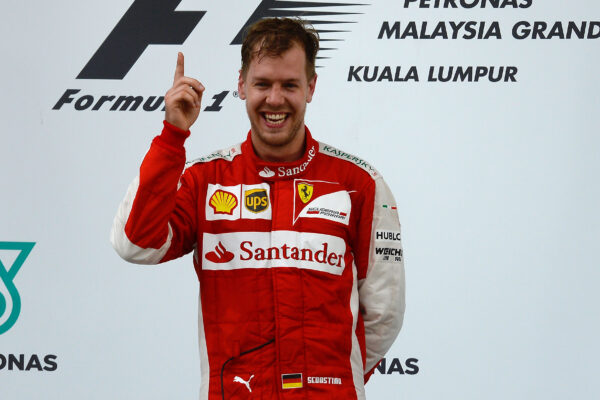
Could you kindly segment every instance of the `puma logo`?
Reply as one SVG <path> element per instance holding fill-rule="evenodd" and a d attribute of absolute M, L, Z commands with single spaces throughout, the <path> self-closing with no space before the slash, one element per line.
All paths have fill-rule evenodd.
<path fill-rule="evenodd" d="M 236 376 L 234 377 L 233 382 L 241 383 L 245 385 L 249 391 L 250 392 L 252 392 L 250 385 L 250 382 L 254 375 L 251 375 L 247 382 L 241 378 L 242 377 Z"/>

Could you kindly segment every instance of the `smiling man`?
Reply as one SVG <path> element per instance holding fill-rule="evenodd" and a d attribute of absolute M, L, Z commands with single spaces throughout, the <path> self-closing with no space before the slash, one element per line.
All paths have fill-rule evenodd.
<path fill-rule="evenodd" d="M 399 222 L 394 198 L 378 172 L 365 161 L 314 139 L 304 122 L 306 108 L 312 99 L 316 85 L 315 60 L 318 49 L 318 34 L 297 19 L 265 19 L 250 27 L 242 47 L 242 65 L 238 81 L 239 97 L 245 101 L 251 129 L 245 142 L 185 164 L 184 142 L 199 114 L 204 87 L 198 80 L 185 76 L 183 54 L 178 55 L 174 84 L 165 97 L 166 111 L 163 131 L 154 141 L 115 218 L 111 235 L 112 244 L 121 257 L 133 263 L 158 264 L 194 251 L 194 265 L 199 281 L 199 335 L 201 366 L 200 399 L 365 399 L 364 384 L 393 342 L 402 326 L 404 310 L 404 274 Z"/>
<path fill-rule="evenodd" d="M 290 41 L 287 49 L 280 48 L 283 45 L 275 42 L 281 38 L 271 35 L 262 35 L 261 32 L 274 28 L 279 21 L 265 22 L 252 30 L 242 51 L 242 67 L 238 84 L 238 93 L 245 102 L 251 125 L 251 137 L 254 150 L 260 158 L 269 161 L 293 161 L 300 158 L 304 149 L 305 135 L 304 118 L 307 104 L 312 100 L 317 78 L 315 71 L 314 58 L 318 49 L 318 40 L 316 36 L 306 35 L 301 43 Z"/>

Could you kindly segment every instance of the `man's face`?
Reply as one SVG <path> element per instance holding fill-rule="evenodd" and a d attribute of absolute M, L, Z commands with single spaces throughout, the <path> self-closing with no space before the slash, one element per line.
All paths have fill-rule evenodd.
<path fill-rule="evenodd" d="M 255 58 L 251 61 L 245 77 L 240 73 L 238 84 L 238 92 L 241 99 L 246 100 L 246 106 L 251 125 L 252 141 L 258 155 L 264 158 L 282 161 L 292 161 L 288 158 L 296 158 L 298 152 L 302 153 L 304 141 L 304 117 L 306 109 L 306 104 L 310 102 L 315 89 L 316 75 L 308 81 L 305 66 L 305 53 L 299 45 L 295 45 L 280 56 Z"/>

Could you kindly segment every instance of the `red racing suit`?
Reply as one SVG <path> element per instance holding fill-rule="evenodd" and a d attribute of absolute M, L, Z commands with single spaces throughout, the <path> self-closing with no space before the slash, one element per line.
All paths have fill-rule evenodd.
<path fill-rule="evenodd" d="M 393 343 L 401 327 L 404 313 L 404 272 L 399 220 L 394 199 L 379 173 L 363 160 L 316 141 L 306 128 L 306 149 L 301 160 L 281 164 L 265 162 L 255 155 L 250 138 L 238 145 L 185 164 L 184 141 L 189 134 L 165 122 L 162 134 L 155 138 L 141 166 L 139 177 L 131 184 L 114 220 L 111 241 L 117 253 L 127 261 L 143 264 L 157 264 L 194 252 L 194 265 L 199 281 L 199 337 L 201 365 L 200 399 L 365 399 L 364 384 L 376 365 Z"/>

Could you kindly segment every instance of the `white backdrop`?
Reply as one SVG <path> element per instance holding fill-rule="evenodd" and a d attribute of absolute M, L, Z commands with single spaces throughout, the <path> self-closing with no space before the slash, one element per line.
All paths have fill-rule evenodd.
<path fill-rule="evenodd" d="M 316 138 L 368 159 L 383 175 L 397 198 L 406 257 L 407 309 L 404 328 L 387 357 L 388 374 L 377 373 L 366 386 L 369 399 L 599 399 L 596 359 L 600 359 L 599 270 L 597 256 L 600 233 L 600 87 L 598 39 L 515 39 L 510 31 L 518 21 L 540 21 L 552 24 L 600 20 L 600 2 L 589 0 L 505 0 L 507 7 L 458 8 L 420 8 L 419 1 L 381 0 L 368 5 L 323 8 L 357 14 L 314 18 L 355 22 L 316 27 L 348 31 L 322 35 L 343 40 L 322 43 L 333 50 L 323 52 L 316 93 L 307 113 L 307 123 Z M 196 399 L 198 394 L 197 281 L 190 256 L 158 267 L 131 266 L 117 257 L 107 240 L 113 216 L 153 137 L 161 131 L 162 111 L 110 111 L 111 102 L 96 111 L 74 109 L 80 96 L 163 95 L 170 85 L 178 50 L 186 54 L 186 74 L 200 79 L 207 87 L 203 105 L 211 105 L 213 96 L 228 91 L 218 112 L 202 112 L 186 145 L 190 159 L 243 140 L 249 126 L 242 101 L 235 97 L 240 46 L 229 44 L 255 10 L 268 2 L 183 0 L 177 10 L 207 11 L 182 45 L 150 45 L 123 79 L 75 79 L 134 1 L 43 1 L 6 3 L 0 20 L 2 97 L 0 103 L 3 126 L 0 144 L 0 242 L 33 242 L 37 243 L 14 279 L 22 303 L 16 324 L 0 335 L 0 399 Z M 463 29 L 457 39 L 442 39 L 379 37 L 383 23 L 399 21 L 400 35 L 411 21 L 430 35 L 439 21 L 476 21 L 489 27 L 496 20 L 503 38 L 465 39 Z M 428 82 L 429 66 L 516 66 L 516 82 Z M 420 80 L 359 82 L 350 72 L 365 69 L 401 67 L 401 77 L 414 65 Z M 80 89 L 73 101 L 53 110 L 66 89 Z M 7 270 L 18 252 L 0 249 L 0 259 Z M 25 360 L 22 368 L 9 361 L 10 357 Z M 600 27 L 594 24 L 589 35 L 599 37 Z M 43 360 L 54 355 L 55 367 Z M 514 9 L 510 3 L 531 5 Z"/>

